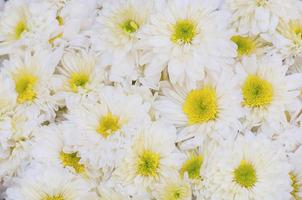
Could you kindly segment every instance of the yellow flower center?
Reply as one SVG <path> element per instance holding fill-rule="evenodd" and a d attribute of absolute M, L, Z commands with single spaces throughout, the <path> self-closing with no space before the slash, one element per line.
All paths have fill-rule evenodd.
<path fill-rule="evenodd" d="M 295 200 L 302 200 L 301 196 L 298 195 L 299 191 L 300 193 L 302 189 L 302 182 L 299 182 L 298 177 L 294 172 L 290 172 L 289 175 L 290 176 L 292 189 L 291 194 L 294 199 Z"/>
<path fill-rule="evenodd" d="M 61 27 L 64 23 L 64 21 L 62 17 L 58 15 L 56 18 L 56 19 L 58 22 Z"/>
<path fill-rule="evenodd" d="M 62 163 L 64 167 L 72 167 L 77 172 L 75 173 L 80 173 L 84 172 L 85 168 L 83 164 L 80 164 L 80 157 L 77 156 L 77 152 L 71 153 L 66 153 L 62 151 L 60 154 L 60 158 Z"/>
<path fill-rule="evenodd" d="M 22 33 L 26 31 L 26 25 L 25 21 L 21 21 L 16 25 L 15 30 L 15 37 L 16 39 L 20 39 L 20 38 L 22 34 Z"/>
<path fill-rule="evenodd" d="M 256 49 L 256 45 L 254 41 L 251 37 L 245 37 L 238 35 L 236 35 L 231 38 L 231 39 L 237 46 L 237 53 L 239 56 L 248 55 L 252 54 L 255 50 Z"/>
<path fill-rule="evenodd" d="M 184 175 L 184 173 L 188 173 L 189 178 L 192 179 L 199 179 L 200 177 L 200 171 L 203 161 L 203 157 L 201 155 L 197 155 L 195 156 L 191 156 L 188 160 L 184 162 L 181 168 L 180 173 L 183 177 Z"/>
<path fill-rule="evenodd" d="M 139 175 L 147 177 L 152 176 L 150 177 L 155 177 L 158 173 L 159 166 L 160 162 L 160 156 L 158 153 L 148 150 L 144 150 L 139 156 L 137 162 L 136 170 Z"/>
<path fill-rule="evenodd" d="M 245 106 L 252 107 L 257 107 L 266 106 L 270 104 L 272 102 L 273 98 L 273 88 L 271 84 L 267 81 L 255 75 L 252 75 L 248 76 L 242 87 L 243 99 L 243 103 Z"/>
<path fill-rule="evenodd" d="M 191 194 L 190 187 L 188 184 L 182 183 L 170 183 L 167 187 L 166 185 L 165 191 L 163 195 L 163 200 L 180 200 L 191 199 Z"/>
<path fill-rule="evenodd" d="M 296 20 L 294 21 L 290 21 L 290 25 L 293 33 L 296 35 L 299 40 L 302 40 L 302 25 L 300 21 Z"/>
<path fill-rule="evenodd" d="M 129 34 L 136 32 L 139 28 L 140 27 L 138 23 L 136 21 L 132 20 L 128 20 L 124 22 L 121 26 L 121 27 L 123 30 L 125 32 Z"/>
<path fill-rule="evenodd" d="M 102 136 L 106 138 L 114 133 L 120 129 L 119 117 L 114 115 L 110 113 L 109 113 L 106 115 L 101 117 L 99 124 L 97 128 L 97 132 L 101 134 Z"/>
<path fill-rule="evenodd" d="M 242 187 L 248 189 L 252 188 L 256 184 L 257 180 L 256 172 L 254 167 L 253 164 L 250 163 L 244 160 L 243 159 L 240 164 L 233 172 L 233 178 L 234 182 L 238 184 Z"/>
<path fill-rule="evenodd" d="M 84 72 L 76 72 L 72 74 L 71 73 L 70 81 L 69 79 L 70 88 L 71 88 L 73 92 L 77 92 L 79 87 L 85 87 L 85 86 L 89 81 L 89 74 Z"/>
<path fill-rule="evenodd" d="M 64 195 L 59 194 L 59 195 L 50 196 L 48 195 L 41 200 L 64 200 L 66 199 L 62 196 Z"/>
<path fill-rule="evenodd" d="M 193 90 L 188 94 L 183 105 L 183 111 L 186 115 L 190 124 L 195 124 L 207 122 L 211 120 L 212 120 L 216 119 L 218 112 L 218 110 L 216 92 L 213 88 L 206 87 L 202 89 Z"/>
<path fill-rule="evenodd" d="M 34 89 L 35 85 L 37 82 L 38 78 L 34 75 L 27 73 L 23 73 L 19 75 L 18 75 L 14 78 L 15 80 L 15 88 L 18 95 L 18 100 L 17 98 L 18 103 L 23 103 L 27 101 L 33 101 L 36 97 L 36 93 Z"/>
<path fill-rule="evenodd" d="M 256 4 L 259 8 L 260 7 L 264 6 L 268 4 L 269 0 L 256 0 Z"/>
<path fill-rule="evenodd" d="M 194 22 L 188 19 L 181 19 L 183 20 L 178 20 L 173 27 L 173 33 L 171 37 L 172 42 L 180 44 L 187 44 L 191 43 L 196 35 L 196 26 Z"/>

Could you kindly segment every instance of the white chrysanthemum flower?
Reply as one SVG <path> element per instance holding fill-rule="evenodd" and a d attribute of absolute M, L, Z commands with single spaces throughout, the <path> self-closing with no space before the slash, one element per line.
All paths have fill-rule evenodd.
<path fill-rule="evenodd" d="M 297 73 L 290 75 L 286 74 L 288 67 L 282 64 L 282 59 L 280 55 L 257 57 L 254 56 L 249 58 L 242 59 L 242 65 L 238 66 L 237 71 L 238 78 L 240 79 L 240 87 L 243 98 L 242 103 L 243 106 L 246 110 L 246 117 L 244 123 L 247 127 L 251 128 L 255 126 L 262 126 L 263 131 L 268 132 L 273 130 L 278 131 L 283 128 L 288 124 L 285 111 L 296 111 L 299 107 L 298 97 L 302 82 L 302 75 Z"/>
<path fill-rule="evenodd" d="M 231 31 L 227 29 L 228 21 L 228 14 L 217 10 L 217 5 L 210 0 L 200 1 L 196 0 L 190 1 L 174 0 L 166 3 L 164 8 L 151 17 L 149 24 L 144 27 L 141 35 L 142 47 L 146 52 L 143 56 L 142 63 L 146 65 L 144 72 L 144 83 L 152 84 L 156 87 L 161 76 L 161 72 L 166 68 L 172 83 L 186 84 L 193 85 L 199 80 L 204 79 L 205 70 L 218 71 L 223 67 L 224 68 L 233 63 L 233 59 L 236 55 L 236 50 L 235 45 L 231 41 Z"/>
<path fill-rule="evenodd" d="M 0 122 L 0 174 L 0 178 L 7 175 L 9 176 L 20 173 L 26 165 L 30 162 L 31 158 L 31 146 L 36 130 L 42 122 L 38 112 L 33 111 L 29 114 L 25 115 L 25 113 L 15 113 L 10 116 L 1 117 Z"/>
<path fill-rule="evenodd" d="M 114 177 L 127 188 L 128 193 L 135 196 L 137 194 L 144 193 L 155 183 L 165 179 L 168 179 L 172 176 L 177 176 L 178 172 L 177 171 L 180 167 L 180 160 L 182 160 L 182 154 L 177 149 L 175 145 L 176 139 L 176 131 L 174 127 L 166 125 L 160 122 L 155 122 L 144 126 L 138 131 L 136 136 L 132 141 L 131 147 L 127 150 L 123 160 L 118 167 L 114 174 Z M 132 191 L 135 194 L 131 194 Z"/>
<path fill-rule="evenodd" d="M 274 144 L 269 140 L 263 137 L 256 137 L 251 134 L 248 134 L 244 137 L 240 135 L 235 141 L 229 141 L 223 144 L 219 147 L 208 161 L 207 166 L 202 172 L 205 189 L 203 199 L 207 199 L 212 200 L 216 199 L 223 200 L 228 200 L 232 199 L 237 200 L 253 200 L 257 199 L 280 200 L 290 199 L 291 186 L 289 177 L 290 167 L 286 161 L 286 157 L 280 146 Z"/>
<path fill-rule="evenodd" d="M 16 178 L 15 183 L 11 187 L 7 189 L 7 200 L 84 200 L 93 200 L 97 199 L 95 193 L 91 191 L 91 186 L 86 182 L 84 180 L 72 175 L 65 170 L 61 168 L 49 165 L 34 165 L 29 168 L 20 178 Z"/>
<path fill-rule="evenodd" d="M 56 102 L 51 94 L 52 82 L 53 74 L 56 66 L 61 56 L 60 50 L 56 50 L 55 52 L 51 52 L 37 49 L 34 53 L 27 51 L 20 55 L 11 56 L 9 60 L 5 60 L 4 63 L 3 74 L 9 78 L 14 84 L 14 89 L 17 94 L 17 108 L 29 113 L 33 110 L 38 110 L 46 116 L 46 119 L 52 119 L 55 115 L 54 111 L 56 110 Z"/>
<path fill-rule="evenodd" d="M 137 79 L 138 62 L 139 56 L 138 43 L 139 39 L 138 34 L 147 21 L 150 13 L 152 11 L 153 1 L 129 0 L 117 0 L 115 1 L 111 1 L 105 2 L 96 23 L 92 33 L 92 43 L 94 48 L 101 53 L 102 60 L 106 65 L 110 65 L 110 79 L 114 81 L 122 81 L 123 78 L 135 80 Z"/>
<path fill-rule="evenodd" d="M 292 166 L 293 168 L 292 170 L 289 174 L 291 181 L 291 188 L 292 186 L 291 195 L 291 199 L 289 200 L 298 200 L 302 199 L 302 167 L 301 169 L 302 163 L 301 159 L 302 155 L 302 149 L 301 147 L 293 153 L 289 155 L 289 162 Z"/>
<path fill-rule="evenodd" d="M 193 138 L 201 144 L 203 139 L 207 136 L 219 140 L 219 139 L 232 137 L 236 131 L 240 129 L 240 125 L 239 118 L 243 115 L 240 106 L 240 95 L 236 88 L 235 89 L 237 82 L 231 73 L 224 72 L 217 78 L 207 77 L 204 81 L 200 83 L 198 87 L 192 89 L 177 85 L 172 86 L 170 85 L 167 86 L 163 85 L 162 90 L 163 96 L 160 96 L 157 102 L 155 102 L 155 108 L 163 118 L 177 127 L 182 128 L 179 136 L 179 140 Z"/>
<path fill-rule="evenodd" d="M 36 137 L 33 143 L 33 151 L 32 153 L 35 160 L 44 164 L 48 164 L 50 163 L 59 167 L 65 168 L 69 169 L 72 173 L 81 175 L 83 176 L 88 174 L 87 166 L 82 161 L 75 148 L 71 146 L 66 144 L 63 134 L 63 130 L 60 126 L 52 125 L 48 125 L 47 127 L 43 127 L 38 130 L 39 134 Z"/>
<path fill-rule="evenodd" d="M 15 108 L 17 100 L 17 94 L 15 91 L 15 86 L 13 81 L 7 77 L 2 74 L 0 76 L 0 86 L 1 84 L 0 91 L 0 95 L 1 93 L 0 100 L 0 116 L 5 113 L 11 111 Z"/>
<path fill-rule="evenodd" d="M 225 5 L 227 9 L 231 11 L 232 15 L 232 23 L 233 27 L 237 29 L 237 31 L 243 34 L 249 33 L 253 34 L 266 33 L 274 33 L 279 22 L 283 20 L 287 22 L 291 19 L 298 18 L 301 7 L 301 3 L 297 0 L 289 0 L 285 1 L 281 0 L 226 0 Z"/>
<path fill-rule="evenodd" d="M 105 73 L 103 69 L 99 64 L 97 56 L 91 51 L 80 50 L 80 51 L 73 50 L 68 52 L 64 54 L 61 61 L 61 65 L 58 69 L 59 74 L 58 76 L 60 84 L 58 85 L 57 92 L 64 98 L 70 98 L 80 96 L 84 96 L 90 94 L 94 94 L 102 87 L 105 77 Z"/>
<path fill-rule="evenodd" d="M 136 94 L 128 95 L 120 88 L 117 88 L 108 86 L 101 89 L 100 94 L 99 103 L 84 104 L 81 106 L 77 105 L 71 108 L 67 116 L 68 122 L 66 130 L 70 135 L 66 137 L 70 144 L 75 144 L 79 146 L 79 152 L 82 158 L 93 166 L 98 169 L 102 169 L 104 173 L 111 172 L 120 160 L 124 157 L 125 149 L 129 144 L 134 134 L 134 130 L 138 125 L 142 125 L 150 120 L 148 114 L 150 105 L 144 102 L 141 96 Z"/>
<path fill-rule="evenodd" d="M 189 183 L 185 180 L 178 177 L 170 177 L 169 179 L 165 180 L 158 184 L 155 184 L 154 188 L 152 192 L 156 199 L 159 200 L 191 200 L 192 198 L 192 191 Z"/>
<path fill-rule="evenodd" d="M 0 55 L 11 53 L 20 50 L 17 48 L 31 47 L 36 45 L 40 46 L 42 44 L 40 42 L 46 32 L 53 27 L 55 20 L 55 10 L 49 9 L 49 5 L 40 1 L 18 0 L 12 0 L 5 4 L 5 8 L 1 17 L 0 28 Z"/>
<path fill-rule="evenodd" d="M 57 6 L 58 6 L 55 19 L 57 23 L 53 27 L 48 29 L 48 32 L 44 33 L 44 36 L 48 38 L 44 40 L 52 47 L 54 47 L 63 45 L 67 47 L 70 46 L 85 47 L 89 47 L 90 43 L 88 39 L 86 31 L 90 30 L 95 20 L 97 12 L 97 5 L 96 0 L 88 0 L 90 1 L 82 0 L 66 0 L 63 2 L 57 2 Z"/>

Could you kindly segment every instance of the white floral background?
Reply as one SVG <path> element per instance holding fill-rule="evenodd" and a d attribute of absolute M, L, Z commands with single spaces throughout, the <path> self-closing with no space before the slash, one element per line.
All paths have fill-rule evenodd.
<path fill-rule="evenodd" d="M 90 0 L 10 0 L 0 2 L 0 199 L 9 200 L 302 200 L 302 3 L 298 0 Z"/>

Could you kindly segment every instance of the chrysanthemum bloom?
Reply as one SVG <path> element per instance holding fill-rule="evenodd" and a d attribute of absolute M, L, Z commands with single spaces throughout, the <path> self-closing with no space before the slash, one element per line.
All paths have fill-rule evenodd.
<path fill-rule="evenodd" d="M 217 11 L 217 5 L 211 1 L 207 0 L 203 1 L 190 1 L 174 0 L 162 5 L 162 9 L 150 17 L 150 21 L 143 29 L 141 36 L 142 48 L 145 53 L 142 58 L 142 63 L 146 65 L 144 71 L 144 77 L 143 82 L 150 84 L 156 87 L 161 76 L 161 72 L 165 69 L 167 69 L 170 81 L 173 83 L 193 85 L 198 81 L 203 79 L 206 70 L 218 72 L 222 67 L 226 68 L 233 63 L 233 59 L 236 55 L 236 45 L 230 41 L 231 33 L 228 29 L 228 15 L 221 11 Z"/>
<path fill-rule="evenodd" d="M 66 116 L 67 120 L 67 124 L 63 131 L 67 133 L 66 139 L 69 144 L 78 146 L 81 157 L 97 169 L 101 169 L 105 173 L 111 173 L 119 161 L 124 158 L 125 153 L 125 149 L 131 141 L 135 133 L 135 128 L 150 120 L 148 115 L 149 109 L 149 104 L 144 102 L 140 95 L 136 94 L 128 94 L 121 88 L 106 86 L 101 89 L 97 103 L 92 103 L 72 106 L 69 112 Z"/>
<path fill-rule="evenodd" d="M 255 56 L 243 59 L 242 65 L 237 67 L 237 74 L 240 81 L 240 90 L 243 98 L 241 104 L 247 111 L 244 123 L 247 127 L 251 128 L 255 126 L 262 126 L 262 130 L 266 132 L 277 131 L 287 126 L 288 124 L 285 111 L 295 111 L 299 106 L 298 95 L 299 97 L 299 89 L 302 83 L 301 74 L 295 73 L 297 74 L 287 75 L 288 66 L 282 64 L 282 57 L 278 55 L 255 58 L 257 57 Z"/>
<path fill-rule="evenodd" d="M 100 66 L 98 58 L 94 52 L 81 49 L 82 50 L 70 50 L 64 54 L 61 60 L 61 65 L 57 68 L 58 74 L 55 75 L 58 81 L 56 87 L 56 91 L 58 98 L 65 99 L 65 101 L 71 101 L 70 99 L 72 98 L 76 100 L 83 98 L 97 98 L 96 96 L 98 92 L 103 85 L 105 78 L 105 74 L 104 67 Z"/>
<path fill-rule="evenodd" d="M 7 54 L 18 51 L 25 48 L 31 48 L 34 46 L 41 46 L 41 39 L 46 35 L 44 34 L 53 28 L 55 21 L 55 10 L 51 9 L 47 3 L 43 3 L 38 1 L 22 0 L 12 0 L 6 3 L 4 10 L 1 16 L 0 29 L 0 55 Z"/>
<path fill-rule="evenodd" d="M 101 59 L 105 65 L 110 65 L 110 80 L 121 82 L 125 79 L 136 80 L 138 75 L 139 56 L 140 54 L 138 47 L 139 38 L 138 34 L 146 23 L 153 8 L 153 1 L 129 0 L 119 0 L 115 1 L 111 1 L 105 2 L 91 34 L 93 47 L 97 51 L 101 53 Z"/>
<path fill-rule="evenodd" d="M 84 200 L 94 200 L 97 198 L 94 192 L 92 192 L 91 186 L 87 182 L 80 178 L 72 175 L 65 170 L 61 168 L 55 166 L 47 165 L 33 165 L 20 177 L 16 178 L 13 185 L 7 189 L 7 200 Z"/>
<path fill-rule="evenodd" d="M 289 178 L 290 167 L 286 161 L 286 158 L 284 153 L 280 147 L 264 137 L 256 137 L 247 133 L 245 137 L 240 135 L 235 141 L 228 140 L 226 143 L 221 145 L 215 152 L 210 160 L 208 161 L 206 169 L 202 173 L 205 191 L 204 192 L 204 199 L 215 200 L 213 199 L 227 200 L 231 199 L 238 200 L 266 199 L 271 200 L 281 200 L 290 199 L 291 185 L 290 176 Z"/>
<path fill-rule="evenodd" d="M 182 128 L 179 136 L 179 140 L 193 138 L 201 144 L 203 139 L 208 136 L 214 139 L 220 140 L 220 139 L 234 136 L 233 133 L 240 129 L 240 125 L 239 118 L 243 115 L 240 106 L 240 94 L 235 88 L 237 83 L 232 73 L 222 72 L 218 78 L 207 77 L 203 82 L 200 82 L 198 87 L 192 89 L 177 85 L 173 85 L 167 84 L 162 86 L 162 95 L 155 103 L 155 107 L 160 116 L 177 127 Z"/>
<path fill-rule="evenodd" d="M 136 136 L 133 140 L 130 147 L 126 152 L 123 159 L 114 175 L 118 181 L 126 187 L 129 188 L 135 189 L 136 193 L 144 192 L 148 191 L 153 184 L 162 180 L 166 180 L 173 176 L 177 175 L 177 170 L 179 169 L 182 156 L 175 146 L 176 135 L 176 131 L 174 127 L 166 125 L 160 122 L 155 122 L 144 126 L 138 131 Z"/>
<path fill-rule="evenodd" d="M 38 110 L 45 116 L 45 120 L 49 120 L 55 116 L 56 104 L 55 100 L 51 93 L 51 89 L 53 86 L 53 75 L 55 68 L 61 57 L 61 51 L 57 50 L 54 52 L 50 52 L 45 50 L 37 49 L 36 48 L 35 52 L 27 51 L 21 54 L 11 56 L 9 60 L 5 60 L 4 63 L 3 73 L 14 83 L 14 91 L 11 93 L 17 93 L 17 109 L 19 109 L 26 112 L 30 112 L 34 110 Z"/>
<path fill-rule="evenodd" d="M 239 33 L 244 34 L 249 33 L 253 34 L 266 33 L 274 33 L 279 22 L 283 20 L 287 22 L 291 19 L 298 18 L 301 7 L 301 2 L 297 0 L 289 0 L 285 1 L 281 0 L 225 0 L 225 6 L 232 14 L 232 25 Z"/>

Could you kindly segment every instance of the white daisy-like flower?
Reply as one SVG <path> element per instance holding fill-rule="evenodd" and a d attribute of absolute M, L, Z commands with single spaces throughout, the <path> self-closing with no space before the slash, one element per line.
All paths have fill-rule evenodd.
<path fill-rule="evenodd" d="M 80 51 L 75 50 L 71 50 L 65 53 L 61 61 L 61 65 L 57 68 L 59 75 L 55 75 L 59 80 L 57 88 L 57 95 L 63 98 L 70 98 L 74 97 L 92 95 L 96 95 L 97 92 L 102 86 L 105 79 L 105 73 L 103 69 L 99 64 L 98 58 L 93 51 L 79 50 Z"/>
<path fill-rule="evenodd" d="M 41 45 L 40 40 L 45 35 L 43 34 L 53 27 L 55 20 L 55 11 L 49 8 L 48 4 L 42 2 L 25 0 L 10 0 L 5 6 L 3 13 L 1 17 L 0 28 L 0 53 L 1 55 L 10 53 L 15 52 L 21 49 L 26 48 L 31 48 L 32 46 Z"/>
<path fill-rule="evenodd" d="M 246 109 L 246 116 L 243 123 L 248 127 L 251 128 L 255 126 L 262 126 L 262 128 L 265 132 L 278 131 L 287 126 L 288 124 L 285 111 L 296 111 L 299 107 L 299 101 L 297 97 L 299 96 L 299 88 L 301 88 L 302 80 L 301 74 L 296 73 L 296 74 L 287 75 L 288 66 L 282 64 L 282 57 L 278 55 L 259 57 L 254 56 L 243 59 L 241 65 L 238 65 L 237 72 L 238 77 L 240 80 L 240 89 L 243 97 L 241 105 Z"/>
<path fill-rule="evenodd" d="M 229 140 L 219 147 L 208 161 L 207 168 L 202 171 L 202 175 L 205 187 L 204 195 L 203 199 L 215 200 L 213 199 L 226 200 L 232 199 L 237 200 L 256 200 L 254 199 L 281 200 L 290 199 L 291 185 L 289 174 L 290 170 L 290 167 L 286 161 L 286 158 L 282 148 L 271 141 L 263 137 L 256 137 L 251 134 L 246 134 L 245 138 L 241 135 L 234 141 Z"/>
<path fill-rule="evenodd" d="M 140 53 L 138 49 L 139 36 L 138 35 L 141 30 L 148 20 L 153 7 L 153 1 L 129 0 L 118 0 L 114 1 L 105 2 L 96 23 L 92 33 L 92 42 L 94 49 L 101 53 L 102 60 L 106 65 L 110 65 L 110 79 L 113 81 L 117 81 L 121 82 L 123 78 L 135 80 L 137 79 L 137 73 L 139 61 L 138 61 Z"/>
<path fill-rule="evenodd" d="M 232 32 L 228 30 L 228 14 L 220 10 L 217 10 L 217 4 L 210 0 L 200 1 L 196 0 L 190 1 L 174 0 L 168 2 L 164 5 L 164 9 L 160 10 L 150 18 L 149 24 L 144 27 L 141 35 L 142 47 L 145 52 L 142 58 L 142 63 L 146 64 L 144 72 L 144 78 L 142 81 L 155 86 L 156 87 L 161 76 L 161 71 L 167 69 L 171 83 L 194 85 L 199 80 L 203 79 L 205 74 L 205 70 L 218 71 L 222 68 L 226 68 L 233 63 L 233 59 L 236 55 L 236 45 L 230 40 Z"/>
<path fill-rule="evenodd" d="M 88 175 L 88 167 L 82 162 L 78 152 L 77 153 L 76 149 L 69 145 L 66 145 L 65 139 L 63 133 L 63 129 L 61 126 L 53 125 L 54 124 L 43 127 L 38 130 L 39 134 L 36 137 L 33 143 L 33 149 L 32 153 L 35 160 L 44 164 L 48 164 L 50 163 L 59 167 L 65 168 L 69 169 L 72 173 L 84 176 Z"/>
<path fill-rule="evenodd" d="M 291 188 L 292 186 L 291 195 L 291 199 L 289 200 L 298 200 L 302 199 L 302 167 L 301 169 L 302 164 L 301 160 L 302 152 L 302 148 L 300 147 L 299 149 L 289 155 L 289 163 L 291 164 L 293 169 L 292 170 L 289 174 L 291 181 Z"/>
<path fill-rule="evenodd" d="M 9 78 L 14 84 L 14 90 L 16 91 L 11 91 L 17 93 L 17 108 L 29 113 L 34 110 L 38 110 L 45 115 L 47 121 L 55 116 L 56 104 L 55 100 L 51 94 L 52 83 L 53 81 L 52 79 L 55 68 L 61 56 L 61 50 L 56 50 L 55 52 L 51 52 L 39 49 L 35 49 L 37 50 L 32 53 L 31 51 L 27 51 L 19 55 L 11 56 L 9 60 L 5 60 L 4 63 L 3 74 Z"/>
<path fill-rule="evenodd" d="M 61 168 L 55 166 L 47 165 L 40 165 L 36 164 L 31 166 L 20 178 L 16 178 L 15 183 L 11 187 L 7 189 L 7 200 L 84 200 L 93 200 L 97 199 L 96 194 L 91 191 L 91 186 L 86 182 L 84 180 L 72 175 L 65 170 Z"/>
<path fill-rule="evenodd" d="M 11 176 L 15 174 L 19 174 L 24 168 L 31 160 L 31 146 L 36 130 L 42 122 L 38 112 L 32 111 L 31 113 L 26 115 L 25 113 L 16 112 L 9 116 L 1 117 L 0 122 L 0 175 L 0 179 L 4 176 Z"/>
<path fill-rule="evenodd" d="M 114 174 L 117 181 L 124 185 L 127 189 L 128 193 L 133 192 L 133 195 L 146 192 L 155 183 L 165 179 L 168 179 L 172 176 L 177 176 L 178 172 L 177 171 L 180 167 L 180 160 L 182 160 L 182 154 L 177 149 L 175 145 L 176 137 L 176 129 L 172 126 L 166 125 L 161 122 L 153 122 L 152 124 L 146 125 L 139 129 L 136 136 L 132 141 L 131 147 L 127 150 L 123 160 L 118 167 Z"/>
<path fill-rule="evenodd" d="M 179 137 L 179 140 L 193 138 L 201 144 L 203 139 L 208 136 L 214 139 L 221 140 L 219 139 L 232 137 L 236 131 L 240 129 L 240 124 L 239 119 L 242 115 L 242 111 L 240 107 L 240 95 L 236 88 L 237 82 L 231 73 L 224 72 L 220 74 L 219 78 L 209 77 L 200 82 L 198 88 L 188 88 L 177 85 L 163 85 L 162 92 L 163 93 L 155 103 L 155 108 L 164 119 L 181 129 Z"/>
<path fill-rule="evenodd" d="M 251 33 L 251 34 L 268 33 L 274 33 L 279 22 L 283 20 L 287 22 L 291 19 L 298 18 L 301 7 L 301 2 L 297 0 L 289 0 L 285 1 L 281 0 L 226 0 L 224 5 L 232 14 L 232 24 L 235 29 L 242 34 Z"/>
<path fill-rule="evenodd" d="M 89 163 L 97 169 L 102 169 L 104 173 L 110 173 L 121 159 L 123 158 L 126 148 L 133 137 L 135 128 L 140 125 L 144 124 L 150 120 L 148 114 L 149 108 L 149 104 L 144 102 L 140 95 L 134 94 L 127 95 L 121 88 L 117 88 L 108 86 L 101 89 L 100 94 L 99 102 L 73 106 L 69 111 L 66 117 L 68 121 L 65 130 L 69 135 L 65 136 L 71 145 L 78 145 L 79 152 L 82 158 L 85 162 Z"/>
<path fill-rule="evenodd" d="M 156 199 L 159 200 L 191 200 L 192 198 L 192 191 L 190 185 L 186 180 L 182 179 L 179 177 L 170 177 L 169 179 L 165 180 L 164 180 L 160 183 L 155 185 L 154 188 L 152 192 Z"/>

